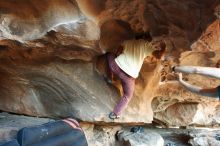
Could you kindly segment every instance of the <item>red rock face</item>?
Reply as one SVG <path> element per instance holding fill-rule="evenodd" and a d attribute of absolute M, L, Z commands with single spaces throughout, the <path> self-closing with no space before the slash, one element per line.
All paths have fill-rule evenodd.
<path fill-rule="evenodd" d="M 193 43 L 191 47 L 193 51 L 220 51 L 220 39 L 219 41 L 220 35 L 220 31 L 217 30 L 220 30 L 220 20 L 218 19 L 209 26 L 208 27 L 201 36 L 195 43 Z"/>
<path fill-rule="evenodd" d="M 103 78 L 105 74 L 106 64 L 103 60 L 103 53 L 117 48 L 123 40 L 131 38 L 132 35 L 148 32 L 155 39 L 163 38 L 167 45 L 166 59 L 170 63 L 164 71 L 165 72 L 170 72 L 170 64 L 185 65 L 214 66 L 220 58 L 219 53 L 219 20 L 215 18 L 219 16 L 219 2 L 215 0 L 202 0 L 198 1 L 194 0 L 189 1 L 183 0 L 177 2 L 176 0 L 122 0 L 124 1 L 112 0 L 35 0 L 30 1 L 26 0 L 2 1 L 0 3 L 0 105 L 0 109 L 6 111 L 36 116 L 57 117 L 65 117 L 70 115 L 74 115 L 86 121 L 94 122 L 99 121 L 109 122 L 107 115 L 113 108 L 120 96 L 113 86 L 106 84 Z M 215 113 L 219 110 L 218 102 L 212 101 L 208 104 L 206 104 L 210 99 L 198 96 L 185 90 L 176 83 L 171 84 L 166 82 L 160 82 L 161 78 L 160 74 L 161 68 L 165 67 L 166 63 L 156 62 L 147 60 L 143 65 L 142 69 L 139 76 L 136 80 L 135 91 L 133 98 L 124 112 L 121 119 L 115 122 L 152 122 L 153 117 L 160 121 L 173 125 L 201 124 L 206 125 L 210 124 L 210 121 L 219 123 L 218 119 L 219 115 Z M 216 86 L 220 84 L 219 80 L 202 78 L 197 76 L 189 75 L 188 79 L 193 82 L 205 86 Z M 163 81 L 176 80 L 175 76 L 165 73 L 163 76 Z M 116 81 L 116 88 L 120 88 L 120 82 Z M 213 117 L 208 117 L 209 110 Z M 213 51 L 212 55 L 206 51 Z M 179 110 L 179 114 L 176 114 L 175 110 Z M 202 52 L 189 52 L 193 50 Z M 199 115 L 206 117 L 202 119 Z M 169 120 L 174 117 L 175 120 Z M 115 20 L 120 20 L 121 23 Z"/>

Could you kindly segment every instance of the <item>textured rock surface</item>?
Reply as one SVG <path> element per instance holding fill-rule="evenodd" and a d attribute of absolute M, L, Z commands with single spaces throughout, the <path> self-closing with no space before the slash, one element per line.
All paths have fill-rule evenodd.
<path fill-rule="evenodd" d="M 216 131 L 212 131 L 208 132 L 204 130 L 202 130 L 198 133 L 195 132 L 195 131 L 190 132 L 190 136 L 193 138 L 189 140 L 189 143 L 193 146 L 197 146 L 199 145 L 204 146 L 208 145 L 212 146 L 216 146 L 220 145 L 220 142 L 218 138 L 217 139 L 217 135 L 219 135 L 219 132 L 216 133 Z"/>
<path fill-rule="evenodd" d="M 219 30 L 220 28 L 220 19 L 218 19 L 212 23 L 205 31 L 197 41 L 193 44 L 192 45 L 192 50 L 195 51 L 220 51 L 220 47 L 219 49 L 220 43 L 219 39 L 220 37 L 220 32 L 215 30 Z"/>
<path fill-rule="evenodd" d="M 137 0 L 133 1 L 127 0 L 120 1 L 114 0 L 48 0 L 36 1 L 21 0 L 5 1 L 0 1 L 0 109 L 6 111 L 36 116 L 57 117 L 64 117 L 73 115 L 83 120 L 93 122 L 103 121 L 110 122 L 107 117 L 108 113 L 112 110 L 119 98 L 115 88 L 105 83 L 102 77 L 103 72 L 99 70 L 97 74 L 95 67 L 97 57 L 110 48 L 114 48 L 118 42 L 124 39 L 122 34 L 112 32 L 124 32 L 122 27 L 115 25 L 111 25 L 100 33 L 100 30 L 107 20 L 116 19 L 120 19 L 130 25 L 134 33 L 140 33 L 144 31 L 149 31 L 153 39 L 162 38 L 166 41 L 168 50 L 165 59 L 172 60 L 173 64 L 208 66 L 214 67 L 216 63 L 220 58 L 219 49 L 219 21 L 216 16 L 219 18 L 219 1 L 215 0 L 187 1 L 176 2 L 175 0 L 163 1 L 165 0 Z M 168 125 L 172 125 L 183 126 L 192 124 L 199 125 L 211 125 L 220 123 L 218 111 L 220 106 L 218 101 L 204 97 L 200 97 L 185 90 L 175 82 L 166 82 L 166 79 L 160 82 L 160 70 L 165 64 L 146 61 L 136 81 L 134 97 L 129 104 L 127 109 L 124 111 L 121 119 L 113 122 L 144 122 L 149 123 L 154 119 Z M 214 87 L 220 84 L 219 80 L 203 77 L 196 75 L 183 75 L 190 82 L 203 87 Z M 104 63 L 98 62 L 102 66 L 99 68 L 105 68 Z M 191 48 L 195 51 L 204 51 L 206 52 L 190 52 Z M 175 75 L 170 77 L 165 77 L 175 79 Z M 206 51 L 215 51 L 213 54 Z M 104 31 L 104 36 L 100 35 Z"/>
<path fill-rule="evenodd" d="M 7 80 L 13 80 L 13 82 L 8 84 L 4 89 L 6 92 L 2 96 L 1 101 L 2 99 L 1 106 L 2 110 L 21 113 L 36 116 L 62 117 L 66 117 L 72 115 L 74 115 L 86 121 L 100 121 L 100 118 L 107 118 L 107 113 L 109 113 L 113 106 L 116 102 L 113 97 L 118 96 L 113 92 L 116 90 L 111 90 L 107 85 L 92 69 L 92 63 L 84 63 L 61 64 L 58 63 L 54 64 L 42 65 L 34 67 L 26 66 L 17 69 L 19 76 L 6 79 Z M 9 104 L 15 100 L 20 100 L 13 105 Z M 98 81 L 98 85 L 94 86 Z M 8 83 L 4 83 L 5 85 Z"/>
<path fill-rule="evenodd" d="M 76 2 L 67 0 L 63 1 L 59 0 L 45 0 L 41 1 L 35 0 L 31 1 L 25 0 L 19 1 L 13 0 L 15 1 L 1 1 L 0 6 L 1 12 L 0 27 L 2 34 L 2 36 L 7 38 L 21 40 L 30 40 L 38 38 L 44 35 L 48 31 L 54 27 L 61 24 L 68 23 L 78 20 L 82 17 L 77 5 Z"/>
<path fill-rule="evenodd" d="M 119 141 L 121 141 L 122 142 L 124 146 L 141 146 L 145 145 L 154 146 L 164 146 L 164 142 L 163 138 L 159 134 L 152 131 L 147 130 L 147 131 L 145 130 L 144 132 L 140 133 L 139 132 L 135 133 L 128 131 L 124 131 L 119 134 L 118 133 Z"/>
<path fill-rule="evenodd" d="M 211 125 L 219 123 L 218 112 L 219 104 L 218 99 L 214 99 L 200 96 L 189 92 L 183 88 L 177 82 L 168 82 L 164 84 L 160 85 L 160 86 L 157 92 L 158 97 L 154 98 L 152 105 L 155 114 L 154 117 L 170 125 L 179 125 L 177 126 L 194 124 L 201 125 Z M 185 52 L 181 56 L 180 61 L 180 65 L 210 66 L 211 67 L 215 66 L 215 64 L 220 57 L 220 52 L 216 52 L 215 55 L 212 53 Z M 206 77 L 198 75 L 186 75 L 184 76 L 190 83 L 201 87 L 208 88 L 215 87 L 220 84 L 220 80 L 216 80 L 215 78 Z"/>
<path fill-rule="evenodd" d="M 116 141 L 115 137 L 115 133 L 123 127 L 119 126 L 105 126 L 90 124 L 80 124 L 82 128 L 84 131 L 86 137 L 89 144 L 89 146 L 104 146 L 102 145 L 109 146 L 121 146 L 121 143 L 117 141 Z"/>

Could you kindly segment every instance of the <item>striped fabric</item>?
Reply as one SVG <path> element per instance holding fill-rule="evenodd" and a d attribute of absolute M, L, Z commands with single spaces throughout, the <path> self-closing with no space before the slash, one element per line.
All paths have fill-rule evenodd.
<path fill-rule="evenodd" d="M 66 119 L 62 120 L 63 121 L 71 126 L 72 128 L 77 129 L 81 131 L 82 131 L 82 130 L 79 125 L 79 123 L 75 120 L 71 118 Z"/>

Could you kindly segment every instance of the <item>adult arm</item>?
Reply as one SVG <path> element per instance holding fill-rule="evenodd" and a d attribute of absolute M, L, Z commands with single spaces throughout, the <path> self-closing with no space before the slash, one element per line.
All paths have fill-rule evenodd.
<path fill-rule="evenodd" d="M 174 71 L 176 72 L 189 73 L 194 74 L 198 74 L 207 76 L 216 78 L 220 78 L 220 68 L 211 67 L 207 67 L 193 66 L 176 66 L 175 68 L 174 66 Z"/>
<path fill-rule="evenodd" d="M 218 89 L 216 88 L 203 89 L 203 88 L 196 86 L 190 84 L 182 80 L 182 73 L 179 73 L 179 80 L 180 84 L 186 88 L 188 90 L 192 92 L 200 95 L 205 96 L 216 98 L 218 98 Z"/>

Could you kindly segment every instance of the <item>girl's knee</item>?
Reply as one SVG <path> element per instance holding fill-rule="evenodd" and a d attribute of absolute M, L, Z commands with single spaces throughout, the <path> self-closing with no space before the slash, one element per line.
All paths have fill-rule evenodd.
<path fill-rule="evenodd" d="M 129 89 L 125 94 L 128 98 L 132 98 L 132 97 L 134 93 L 134 89 L 132 88 L 133 89 Z"/>
<path fill-rule="evenodd" d="M 124 93 L 124 97 L 129 100 L 130 99 L 132 98 L 133 94 L 133 92 L 129 92 L 125 94 Z"/>

